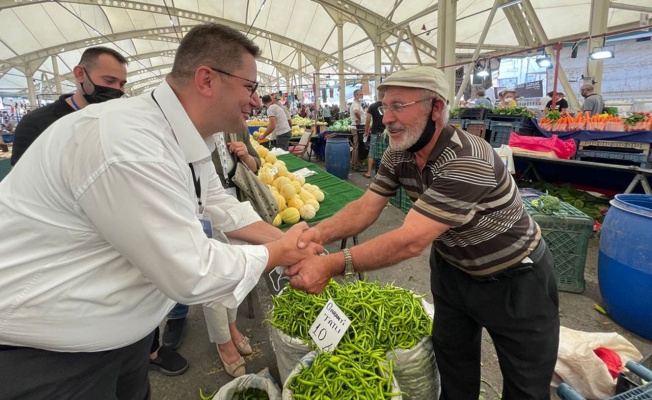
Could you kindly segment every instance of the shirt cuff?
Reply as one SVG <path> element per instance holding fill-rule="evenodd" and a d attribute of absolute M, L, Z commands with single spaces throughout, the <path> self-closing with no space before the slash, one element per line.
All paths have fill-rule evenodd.
<path fill-rule="evenodd" d="M 247 266 L 245 269 L 245 274 L 243 278 L 233 291 L 233 295 L 236 303 L 233 307 L 227 304 L 223 304 L 229 308 L 234 308 L 240 305 L 245 298 L 257 284 L 260 278 L 265 270 L 269 256 L 267 248 L 261 245 L 241 245 L 248 248 L 244 251 Z"/>

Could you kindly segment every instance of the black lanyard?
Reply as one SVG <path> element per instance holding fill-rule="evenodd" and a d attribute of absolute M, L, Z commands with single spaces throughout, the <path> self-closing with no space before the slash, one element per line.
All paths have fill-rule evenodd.
<path fill-rule="evenodd" d="M 197 178 L 192 163 L 187 164 L 191 170 L 193 182 L 197 199 L 200 214 L 203 214 L 203 208 L 201 198 L 201 184 L 199 178 Z M 179 143 L 174 132 L 170 123 L 155 97 L 154 96 L 154 91 L 152 91 L 151 96 L 153 100 L 162 112 L 164 117 L 170 126 L 172 133 L 175 138 L 175 142 Z"/>

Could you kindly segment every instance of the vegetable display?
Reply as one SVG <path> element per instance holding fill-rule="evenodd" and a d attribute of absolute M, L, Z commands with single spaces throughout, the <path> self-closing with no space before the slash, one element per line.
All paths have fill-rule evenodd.
<path fill-rule="evenodd" d="M 309 329 L 330 297 L 351 320 L 351 324 L 332 354 L 319 352 L 311 366 L 304 366 L 300 373 L 292 376 L 289 383 L 294 399 L 386 399 L 401 394 L 391 392 L 393 361 L 387 361 L 386 352 L 398 349 L 411 349 L 423 338 L 432 334 L 432 320 L 425 312 L 420 302 L 420 297 L 405 289 L 363 281 L 340 283 L 331 280 L 322 294 L 311 295 L 287 286 L 281 294 L 273 298 L 274 306 L 267 321 L 286 334 L 312 344 Z"/>
<path fill-rule="evenodd" d="M 432 321 L 423 310 L 418 297 L 408 290 L 387 285 L 381 286 L 377 283 L 362 281 L 340 284 L 332 280 L 320 295 L 311 295 L 287 286 L 282 294 L 273 298 L 274 304 L 271 317 L 267 321 L 288 335 L 308 342 L 312 340 L 308 332 L 310 327 L 330 297 L 345 313 L 352 323 L 336 350 L 348 345 L 360 351 L 382 350 L 383 352 L 399 348 L 408 349 L 414 347 L 423 337 L 431 335 Z"/>
<path fill-rule="evenodd" d="M 495 108 L 491 111 L 495 115 L 503 115 L 518 116 L 535 117 L 536 115 L 531 110 L 526 107 L 516 106 L 512 107 Z"/>
<path fill-rule="evenodd" d="M 392 363 L 386 362 L 384 352 L 380 350 L 375 350 L 368 353 L 357 353 L 332 355 L 328 353 L 319 352 L 310 366 L 303 366 L 302 370 L 291 378 L 289 382 L 289 389 L 293 391 L 293 399 L 360 399 L 385 399 L 400 395 L 400 392 L 392 392 Z"/>
<path fill-rule="evenodd" d="M 350 132 L 351 128 L 351 119 L 349 118 L 344 118 L 346 119 L 338 120 L 334 121 L 328 128 L 328 131 L 333 132 Z"/>
<path fill-rule="evenodd" d="M 560 201 L 557 197 L 546 194 L 539 197 L 539 198 L 531 200 L 530 203 L 532 207 L 546 214 L 551 214 L 551 215 L 560 210 Z"/>
<path fill-rule="evenodd" d="M 602 222 L 609 207 L 609 198 L 604 197 L 600 198 L 592 195 L 584 191 L 577 189 L 569 184 L 558 186 L 554 183 L 538 182 L 532 182 L 528 186 L 541 191 L 546 192 L 550 195 L 555 196 L 564 201 L 570 204 L 598 222 Z"/>
<path fill-rule="evenodd" d="M 236 392 L 232 398 L 232 400 L 269 400 L 269 397 L 266 391 L 260 389 L 254 388 L 247 388 L 240 391 Z"/>

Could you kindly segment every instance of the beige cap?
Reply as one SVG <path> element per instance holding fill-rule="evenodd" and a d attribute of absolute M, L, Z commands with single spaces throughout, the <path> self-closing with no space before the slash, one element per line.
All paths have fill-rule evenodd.
<path fill-rule="evenodd" d="M 593 84 L 585 84 L 580 87 L 580 90 L 589 90 L 593 91 L 595 89 Z"/>
<path fill-rule="evenodd" d="M 441 70 L 427 66 L 419 66 L 410 69 L 397 71 L 385 79 L 378 87 L 379 90 L 384 90 L 392 86 L 427 89 L 432 91 L 445 98 L 448 96 L 450 87 L 445 75 Z"/>

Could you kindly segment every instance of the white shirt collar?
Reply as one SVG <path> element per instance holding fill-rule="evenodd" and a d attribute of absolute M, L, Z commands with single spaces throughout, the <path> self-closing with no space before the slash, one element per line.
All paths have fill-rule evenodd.
<path fill-rule="evenodd" d="M 211 149 L 215 149 L 214 139 L 212 135 L 208 139 L 204 140 L 193 124 L 183 106 L 165 79 L 153 92 L 152 96 L 158 104 L 171 127 L 177 141 L 184 154 L 186 162 L 190 163 L 202 160 L 211 156 Z"/>

